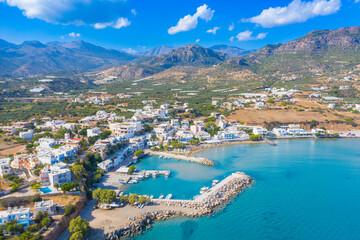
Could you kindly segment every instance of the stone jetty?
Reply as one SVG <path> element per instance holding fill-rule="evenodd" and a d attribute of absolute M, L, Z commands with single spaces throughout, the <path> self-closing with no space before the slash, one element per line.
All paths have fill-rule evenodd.
<path fill-rule="evenodd" d="M 153 204 L 158 204 L 162 206 L 167 206 L 167 210 L 163 210 L 148 212 L 136 217 L 136 220 L 124 227 L 116 229 L 105 234 L 105 239 L 112 240 L 116 240 L 134 235 L 142 232 L 150 227 L 152 222 L 160 220 L 164 220 L 171 217 L 184 216 L 191 217 L 195 217 L 211 213 L 217 208 L 225 204 L 253 182 L 252 178 L 244 173 L 240 172 L 237 172 L 232 174 L 219 183 L 214 186 L 206 192 L 192 200 L 180 200 L 172 199 L 168 200 L 162 199 L 152 199 Z"/>
<path fill-rule="evenodd" d="M 192 162 L 199 163 L 206 166 L 215 166 L 214 162 L 206 158 L 194 157 L 192 156 L 180 155 L 167 152 L 163 152 L 149 151 L 151 154 L 164 157 L 168 157 L 174 159 L 187 161 Z"/>

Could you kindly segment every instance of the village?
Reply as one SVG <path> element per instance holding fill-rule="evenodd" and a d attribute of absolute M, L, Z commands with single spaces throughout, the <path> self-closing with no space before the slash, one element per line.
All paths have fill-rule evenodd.
<path fill-rule="evenodd" d="M 242 142 L 266 142 L 273 145 L 275 139 L 310 138 L 341 138 L 360 137 L 360 132 L 350 124 L 344 130 L 327 129 L 314 119 L 306 126 L 296 122 L 283 124 L 278 122 L 268 125 L 248 125 L 238 120 L 230 114 L 226 116 L 222 114 L 223 110 L 246 109 L 256 111 L 264 111 L 297 102 L 296 94 L 300 94 L 298 89 L 265 89 L 266 93 L 244 93 L 225 102 L 215 98 L 208 107 L 215 110 L 210 115 L 196 119 L 188 119 L 184 114 L 194 111 L 188 102 L 177 102 L 176 104 L 158 103 L 154 100 L 142 100 L 143 108 L 126 110 L 133 112 L 133 116 L 128 118 L 100 109 L 96 114 L 72 121 L 45 117 L 24 122 L 16 122 L 0 127 L 4 139 L 16 138 L 23 147 L 22 151 L 9 154 L 0 159 L 1 193 L 1 200 L 14 197 L 37 197 L 39 201 L 34 201 L 34 207 L 17 206 L 13 204 L 5 210 L 0 211 L 0 225 L 4 225 L 15 220 L 26 228 L 31 228 L 40 212 L 47 212 L 48 216 L 63 214 L 69 206 L 58 204 L 53 196 L 67 195 L 82 198 L 86 195 L 91 198 L 91 193 L 99 187 L 105 188 L 110 185 L 117 188 L 117 198 L 124 184 L 136 183 L 137 179 L 160 174 L 169 176 L 171 171 L 136 171 L 131 165 L 144 155 L 158 155 L 163 158 L 170 158 L 195 162 L 213 167 L 211 160 L 196 158 L 195 153 L 208 148 Z M 360 104 L 348 104 L 336 97 L 321 97 L 321 88 L 316 88 L 314 92 L 308 94 L 308 101 L 313 102 L 313 99 L 319 99 L 325 108 L 351 112 L 360 111 Z M 94 104 L 102 104 L 110 99 L 107 97 L 95 97 L 87 98 L 82 95 L 73 100 L 77 102 L 90 101 Z M 101 181 L 102 177 L 107 174 L 120 176 L 112 183 Z M 106 208 L 119 207 L 118 203 L 113 202 L 101 206 Z M 51 225 L 43 225 L 55 232 L 59 224 Z M 117 98 L 132 97 L 120 93 Z M 6 230 L 6 234 L 16 234 Z M 86 200 L 81 204 L 86 207 Z M 86 161 L 91 162 L 90 167 Z M 48 236 L 52 236 L 49 230 Z"/>

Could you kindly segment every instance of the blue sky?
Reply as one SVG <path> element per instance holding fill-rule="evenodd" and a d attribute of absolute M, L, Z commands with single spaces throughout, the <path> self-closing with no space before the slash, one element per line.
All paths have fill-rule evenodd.
<path fill-rule="evenodd" d="M 273 0 L 269 1 L 259 0 L 208 0 L 204 1 L 186 0 L 69 0 L 0 0 L 0 38 L 10 42 L 19 43 L 28 40 L 38 40 L 42 42 L 60 41 L 83 40 L 109 48 L 134 50 L 138 51 L 160 45 L 184 45 L 194 43 L 207 47 L 217 44 L 224 44 L 237 46 L 243 48 L 259 48 L 270 43 L 286 42 L 302 36 L 312 30 L 325 29 L 336 29 L 341 27 L 360 26 L 360 0 Z"/>

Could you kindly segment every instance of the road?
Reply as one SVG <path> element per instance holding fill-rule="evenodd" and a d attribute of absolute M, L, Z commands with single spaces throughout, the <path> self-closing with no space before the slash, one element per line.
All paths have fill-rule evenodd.
<path fill-rule="evenodd" d="M 80 214 L 79 216 L 82 218 L 87 220 L 88 221 L 92 220 L 91 219 L 91 213 L 96 203 L 96 200 L 90 200 L 88 204 L 83 210 Z M 69 239 L 71 235 L 68 229 L 67 228 L 63 234 L 57 239 L 60 240 L 67 240 Z"/>

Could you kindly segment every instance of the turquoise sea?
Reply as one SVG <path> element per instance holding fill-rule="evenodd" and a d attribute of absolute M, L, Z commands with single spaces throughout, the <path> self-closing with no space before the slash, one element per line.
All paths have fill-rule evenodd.
<path fill-rule="evenodd" d="M 181 239 L 211 240 L 244 239 L 249 240 L 272 239 L 307 240 L 360 239 L 360 139 L 321 140 L 317 139 L 310 140 L 281 140 L 276 147 L 265 144 L 242 144 L 211 149 L 197 154 L 197 156 L 207 157 L 215 162 L 216 167 L 208 167 L 197 164 L 169 159 L 161 159 L 155 156 L 145 158 L 135 165 L 140 169 L 168 169 L 173 172 L 168 179 L 160 177 L 129 186 L 127 192 L 153 195 L 157 197 L 162 193 L 166 194 L 172 193 L 174 198 L 190 199 L 199 193 L 200 188 L 204 186 L 210 186 L 213 179 L 221 180 L 232 172 L 240 170 L 253 177 L 255 181 L 254 185 L 247 189 L 229 204 L 212 215 L 195 218 L 177 218 L 156 222 L 152 228 L 133 238 L 139 240 L 170 239 L 174 240 Z"/>

